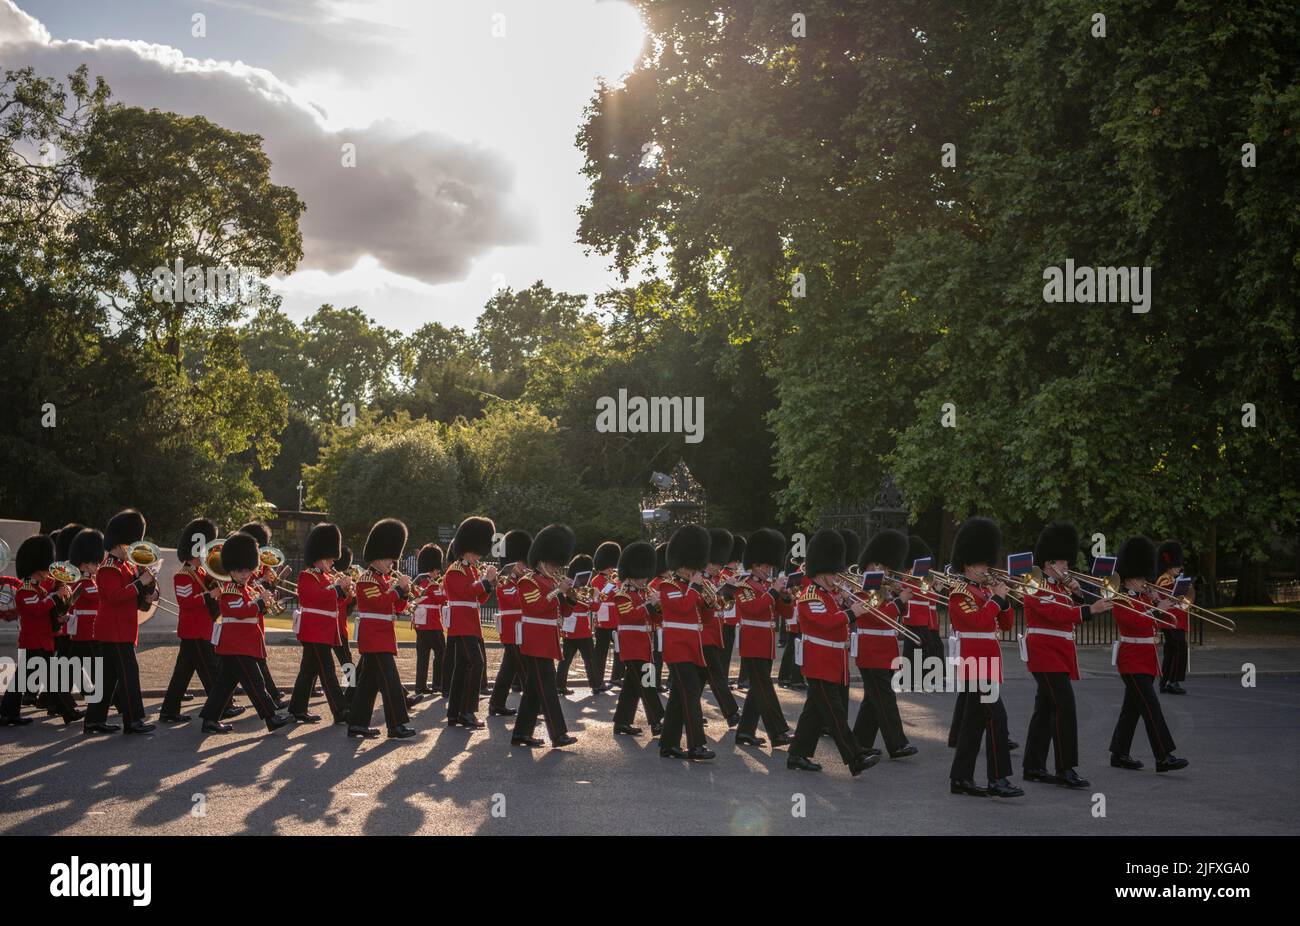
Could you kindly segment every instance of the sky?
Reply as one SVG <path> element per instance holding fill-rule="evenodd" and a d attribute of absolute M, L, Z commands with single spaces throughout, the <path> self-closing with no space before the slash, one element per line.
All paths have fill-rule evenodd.
<path fill-rule="evenodd" d="M 379 323 L 409 332 L 430 321 L 469 327 L 493 292 L 505 285 L 520 290 L 540 279 L 556 290 L 593 295 L 618 282 L 607 261 L 576 243 L 577 207 L 587 198 L 582 156 L 574 140 L 599 78 L 615 83 L 633 67 L 645 40 L 637 10 L 621 0 L 92 0 L 0 0 L 0 69 L 31 65 L 47 76 L 64 77 L 82 63 L 108 82 L 117 101 L 206 117 L 231 129 L 262 134 L 276 183 L 291 185 L 308 206 L 302 220 L 304 258 L 295 273 L 273 283 L 291 317 L 301 320 L 322 303 L 359 306 Z M 355 145 L 356 167 L 342 167 L 343 145 Z"/>

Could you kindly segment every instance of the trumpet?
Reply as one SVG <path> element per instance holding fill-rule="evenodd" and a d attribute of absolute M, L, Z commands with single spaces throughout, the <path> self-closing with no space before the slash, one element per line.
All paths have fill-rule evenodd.
<path fill-rule="evenodd" d="M 918 645 L 922 644 L 921 638 L 903 624 L 887 615 L 876 606 L 880 598 L 874 595 L 865 597 L 859 593 L 854 583 L 847 580 L 844 573 L 835 573 L 832 578 L 839 590 L 867 607 L 872 616 L 883 622 L 899 633 Z"/>

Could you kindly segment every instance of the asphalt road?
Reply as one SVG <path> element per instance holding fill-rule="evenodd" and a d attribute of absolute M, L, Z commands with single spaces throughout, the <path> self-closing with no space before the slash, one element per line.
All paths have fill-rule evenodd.
<path fill-rule="evenodd" d="M 955 797 L 946 790 L 951 752 L 944 743 L 954 695 L 899 695 L 905 726 L 920 755 L 882 763 L 853 780 L 827 738 L 818 747 L 823 773 L 789 772 L 783 752 L 736 747 L 710 702 L 708 735 L 719 757 L 708 765 L 662 760 L 649 733 L 638 740 L 612 736 L 613 694 L 592 696 L 580 688 L 564 706 L 578 744 L 563 750 L 522 750 L 509 747 L 510 720 L 492 717 L 485 732 L 444 729 L 442 699 L 416 706 L 412 720 L 420 735 L 406 741 L 348 740 L 340 726 L 299 726 L 269 734 L 255 717 L 241 718 L 232 735 L 204 737 L 196 724 L 162 729 L 153 737 L 88 737 L 52 718 L 18 729 L 0 727 L 0 832 L 12 834 L 964 834 L 1298 834 L 1300 815 L 1291 787 L 1300 755 L 1300 678 L 1263 678 L 1251 689 L 1232 678 L 1195 678 L 1189 695 L 1162 699 L 1178 748 L 1192 763 L 1182 772 L 1158 775 L 1140 724 L 1133 752 L 1149 766 L 1138 773 L 1109 768 L 1106 748 L 1122 695 L 1118 678 L 1097 676 L 1075 683 L 1081 719 L 1082 774 L 1093 783 L 1086 792 L 1026 783 L 1027 796 L 1013 800 Z M 1014 677 L 1004 687 L 1013 737 L 1023 741 L 1033 695 L 1033 681 Z M 781 691 L 785 714 L 793 722 L 802 703 L 802 693 Z"/>

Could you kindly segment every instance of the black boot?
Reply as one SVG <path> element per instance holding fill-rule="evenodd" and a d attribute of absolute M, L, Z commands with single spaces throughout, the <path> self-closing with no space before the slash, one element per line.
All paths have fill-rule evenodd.
<path fill-rule="evenodd" d="M 1091 786 L 1089 781 L 1080 777 L 1074 769 L 1066 769 L 1057 776 L 1058 784 L 1065 787 L 1075 789 L 1083 789 Z"/>
<path fill-rule="evenodd" d="M 974 781 L 966 780 L 958 780 L 954 779 L 950 781 L 950 793 L 971 796 L 984 797 L 988 796 L 988 791 L 977 786 Z"/>
<path fill-rule="evenodd" d="M 376 728 L 371 728 L 364 726 L 359 726 L 349 725 L 347 731 L 348 738 L 373 738 L 379 736 L 379 730 Z"/>
<path fill-rule="evenodd" d="M 200 731 L 206 734 L 222 734 L 229 733 L 233 731 L 232 725 L 212 720 L 204 720 Z"/>
<path fill-rule="evenodd" d="M 1189 761 L 1184 758 L 1178 757 L 1171 753 L 1163 759 L 1157 760 L 1156 771 L 1161 772 L 1175 771 L 1189 766 Z"/>
<path fill-rule="evenodd" d="M 990 796 L 1010 798 L 1023 796 L 1025 792 L 1020 788 L 1011 783 L 1009 779 L 1005 778 L 1001 778 L 990 782 L 987 790 Z"/>
<path fill-rule="evenodd" d="M 814 771 L 822 771 L 821 765 L 801 756 L 790 754 L 787 759 L 787 769 L 795 770 Z"/>
<path fill-rule="evenodd" d="M 1122 755 L 1112 753 L 1110 761 L 1112 767 L 1130 770 L 1138 770 L 1143 768 L 1143 763 L 1126 754 Z"/>
<path fill-rule="evenodd" d="M 743 745 L 757 747 L 761 747 L 766 745 L 766 740 L 755 735 L 740 733 L 736 733 L 735 742 L 737 746 Z"/>

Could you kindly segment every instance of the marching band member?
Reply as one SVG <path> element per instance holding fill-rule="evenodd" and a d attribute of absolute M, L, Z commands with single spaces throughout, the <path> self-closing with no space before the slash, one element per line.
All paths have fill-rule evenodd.
<path fill-rule="evenodd" d="M 124 719 L 124 734 L 151 734 L 156 726 L 146 723 L 135 648 L 138 638 L 138 612 L 157 598 L 156 578 L 150 570 L 139 568 L 127 558 L 127 546 L 144 539 L 146 524 L 143 514 L 133 509 L 127 509 L 111 517 L 104 533 L 106 558 L 97 570 L 95 583 L 98 594 L 94 633 L 99 656 L 103 658 L 103 693 L 99 701 L 89 704 L 84 721 L 84 730 L 87 734 L 116 732 L 119 728 L 106 722 L 110 705 L 116 704 Z"/>
<path fill-rule="evenodd" d="M 345 598 L 338 601 L 337 619 L 340 644 L 334 648 L 334 653 L 343 672 L 342 687 L 346 699 L 349 703 L 355 691 L 355 667 L 349 643 L 349 630 L 347 618 L 349 611 L 355 604 L 355 588 Z M 333 564 L 333 572 L 341 574 L 350 574 L 353 556 L 350 547 L 344 544 L 342 548 L 342 555 Z"/>
<path fill-rule="evenodd" d="M 446 642 L 441 620 L 442 607 L 446 599 L 441 583 L 443 551 L 437 544 L 429 543 L 420 548 L 417 555 L 417 575 L 414 584 L 418 597 L 412 619 L 416 640 L 416 674 L 414 696 L 420 698 L 433 693 L 429 687 L 430 659 L 431 653 L 434 688 L 441 688 L 440 675 L 446 647 Z"/>
<path fill-rule="evenodd" d="M 1178 695 L 1187 694 L 1181 683 L 1185 680 L 1188 664 L 1188 640 L 1189 620 L 1188 609 L 1175 602 L 1168 609 L 1168 614 L 1176 626 L 1163 628 L 1164 648 L 1160 688 L 1160 692 Z M 1160 545 L 1157 551 L 1159 574 L 1156 583 L 1158 587 L 1171 591 L 1177 579 L 1183 573 L 1184 559 L 1181 544 L 1175 540 L 1167 540 Z M 1189 597 L 1194 597 L 1189 590 Z"/>
<path fill-rule="evenodd" d="M 782 630 L 783 651 L 777 679 L 779 687 L 795 690 L 806 690 L 807 686 L 802 673 L 795 659 L 800 633 L 798 623 L 798 612 L 797 607 L 785 621 Z M 789 584 L 789 578 L 796 570 L 791 563 L 786 574 L 788 585 L 796 598 L 808 581 L 806 575 L 801 577 L 798 587 Z"/>
<path fill-rule="evenodd" d="M 65 622 L 72 592 L 66 584 L 43 585 L 49 577 L 48 569 L 55 562 L 56 543 L 49 535 L 37 534 L 22 541 L 15 555 L 15 570 L 23 583 L 14 595 L 19 622 L 18 655 L 28 667 L 26 671 L 33 674 L 44 671 L 45 707 L 62 716 L 66 726 L 83 717 L 70 692 L 60 690 L 53 660 L 55 656 L 55 627 Z M 22 695 L 15 676 L 0 702 L 0 725 L 20 726 L 30 722 L 31 718 L 21 718 Z"/>
<path fill-rule="evenodd" d="M 98 607 L 98 592 L 95 583 L 96 572 L 105 555 L 103 535 L 100 531 L 88 528 L 81 531 L 75 536 L 69 550 L 69 559 L 81 571 L 81 579 L 72 586 L 71 608 L 68 629 L 71 641 L 70 654 L 82 664 L 81 690 L 89 702 L 93 687 L 92 674 L 85 669 L 99 653 L 94 638 L 94 625 Z"/>
<path fill-rule="evenodd" d="M 553 749 L 576 743 L 577 738 L 568 733 L 557 689 L 554 663 L 560 656 L 559 622 L 569 614 L 574 601 L 571 595 L 572 580 L 563 574 L 564 564 L 571 559 L 576 541 L 572 530 L 564 524 L 551 524 L 539 531 L 531 544 L 527 557 L 528 571 L 517 581 L 522 610 L 520 655 L 525 677 L 525 684 L 510 745 L 534 748 L 543 745 L 543 741 L 533 736 L 540 709 L 544 719 Z"/>
<path fill-rule="evenodd" d="M 664 693 L 668 692 L 667 677 L 663 669 L 664 663 L 661 643 L 662 609 L 650 614 L 650 622 L 652 626 L 651 643 L 654 656 L 656 686 L 659 692 Z M 655 577 L 648 585 L 649 590 L 657 593 L 659 584 L 671 577 L 671 571 L 667 565 L 667 542 L 657 544 L 655 548 Z"/>
<path fill-rule="evenodd" d="M 77 534 L 86 529 L 85 525 L 70 523 L 54 533 L 53 538 L 56 548 L 56 561 L 71 562 L 70 555 L 71 543 Z M 55 630 L 54 641 L 54 651 L 56 655 L 65 658 L 71 654 L 71 636 L 68 627 L 69 618 L 59 622 Z"/>
<path fill-rule="evenodd" d="M 724 616 L 724 670 L 729 679 L 735 641 L 738 636 L 742 619 L 734 598 L 729 604 L 729 610 Z M 746 539 L 738 533 L 733 532 L 733 542 L 730 558 L 722 573 L 735 581 L 737 595 L 745 580 L 741 576 L 747 543 Z M 749 684 L 746 665 L 742 656 L 735 686 L 737 690 L 746 690 Z"/>
<path fill-rule="evenodd" d="M 1153 605 L 1146 588 L 1150 577 L 1156 572 L 1157 554 L 1155 545 L 1144 536 L 1129 538 L 1121 547 L 1117 557 L 1116 570 L 1128 599 L 1114 602 L 1112 610 L 1119 638 L 1114 645 L 1112 663 L 1116 664 L 1125 688 L 1125 696 L 1110 745 L 1112 767 L 1133 770 L 1141 769 L 1144 765 L 1129 754 L 1139 715 L 1143 720 L 1151 747 L 1157 761 L 1156 772 L 1168 772 L 1188 767 L 1188 760 L 1174 755 L 1175 744 L 1166 722 L 1153 683 L 1160 672 L 1155 641 L 1156 620 L 1167 621 L 1172 599 L 1163 596 Z"/>
<path fill-rule="evenodd" d="M 612 541 L 604 541 L 597 547 L 593 556 L 593 573 L 590 584 L 595 591 L 597 604 L 594 654 L 600 686 L 592 692 L 607 690 L 609 686 L 605 682 L 605 665 L 612 647 L 613 651 L 613 663 L 609 677 L 611 685 L 620 685 L 624 674 L 617 648 L 613 644 L 616 622 L 612 602 L 621 578 L 616 574 L 621 551 L 620 545 Z"/>
<path fill-rule="evenodd" d="M 1042 529 L 1035 546 L 1034 562 L 1043 572 L 1044 586 L 1024 594 L 1025 634 L 1022 639 L 1022 653 L 1037 684 L 1034 708 L 1026 740 L 1023 768 L 1023 780 L 1057 784 L 1074 789 L 1088 788 L 1090 783 L 1075 772 L 1079 759 L 1076 706 L 1071 682 L 1079 677 L 1073 626 L 1111 608 L 1111 601 L 1099 598 L 1086 604 L 1079 583 L 1068 575 L 1079 550 L 1077 531 L 1072 523 L 1055 522 Z M 1052 745 L 1056 774 L 1049 774 L 1046 769 L 1047 748 Z"/>
<path fill-rule="evenodd" d="M 717 591 L 719 601 L 707 611 L 703 624 L 702 642 L 705 665 L 702 674 L 714 696 L 717 705 L 731 728 L 739 723 L 740 711 L 723 665 L 723 616 L 729 605 L 728 600 L 735 593 L 735 586 L 724 581 Z M 722 569 L 729 560 L 733 539 L 731 533 L 725 529 L 712 528 L 707 531 L 710 539 L 708 562 L 703 579 L 716 586 L 715 579 L 721 580 Z"/>
<path fill-rule="evenodd" d="M 181 702 L 196 671 L 206 694 L 211 694 L 220 668 L 219 661 L 211 642 L 215 618 L 219 613 L 219 583 L 207 574 L 202 565 L 207 544 L 216 539 L 218 532 L 215 524 L 206 518 L 191 520 L 182 530 L 177 540 L 176 551 L 182 566 L 173 576 L 173 589 L 178 612 L 177 627 L 178 646 L 176 661 L 159 714 L 159 722 L 171 724 L 189 722 L 190 716 L 181 713 Z M 235 716 L 241 712 L 237 710 L 234 715 L 227 711 L 222 717 Z"/>
<path fill-rule="evenodd" d="M 844 713 L 845 688 L 848 684 L 849 612 L 859 618 L 867 610 L 861 602 L 848 600 L 835 589 L 834 576 L 845 569 L 845 541 L 835 530 L 822 529 L 809 540 L 804 570 L 810 581 L 797 601 L 796 608 L 802 635 L 797 656 L 808 686 L 808 696 L 796 726 L 794 740 L 788 751 L 787 768 L 808 771 L 821 771 L 821 765 L 811 760 L 824 729 L 829 731 L 851 773 L 855 777 L 875 764 L 879 758 L 857 743 Z M 849 604 L 850 612 L 841 609 L 843 604 Z"/>
<path fill-rule="evenodd" d="M 507 707 L 507 699 L 512 686 L 521 689 L 524 682 L 520 652 L 522 606 L 517 581 L 527 570 L 526 560 L 532 541 L 531 535 L 521 530 L 511 530 L 505 534 L 503 569 L 497 589 L 499 635 L 502 646 L 502 657 L 489 704 L 489 716 L 516 716 L 517 710 Z"/>
<path fill-rule="evenodd" d="M 574 692 L 567 687 L 568 672 L 575 653 L 582 653 L 589 686 L 594 695 L 603 689 L 603 673 L 599 668 L 594 657 L 593 632 L 592 622 L 601 603 L 593 597 L 586 600 L 577 599 L 572 606 L 571 613 L 562 621 L 562 655 L 556 670 L 558 693 L 567 695 Z M 567 567 L 568 578 L 575 579 L 579 574 L 592 572 L 593 558 L 584 554 L 578 554 L 570 560 Z"/>
<path fill-rule="evenodd" d="M 787 588 L 785 575 L 771 576 L 784 560 L 786 548 L 785 537 L 775 529 L 763 528 L 751 535 L 743 551 L 742 568 L 750 573 L 738 588 L 735 601 L 739 620 L 741 677 L 749 680 L 750 690 L 745 699 L 735 741 L 737 745 L 763 746 L 767 741 L 755 735 L 760 716 L 774 748 L 789 745 L 793 739 L 773 686 L 771 671 L 775 657 L 778 625 L 794 611 L 794 598 Z"/>
<path fill-rule="evenodd" d="M 902 622 L 923 641 L 919 645 L 907 637 L 902 639 L 903 655 L 909 666 L 914 665 L 918 657 L 923 660 L 934 658 L 942 661 L 944 656 L 943 643 L 939 635 L 939 625 L 938 610 L 933 599 L 926 595 L 913 594 L 907 604 L 906 612 Z M 905 562 L 906 568 L 911 569 L 918 560 L 933 557 L 930 548 L 919 536 L 911 535 Z"/>
<path fill-rule="evenodd" d="M 856 741 L 861 746 L 875 753 L 874 742 L 879 732 L 891 760 L 916 755 L 918 749 L 909 742 L 904 731 L 892 682 L 899 653 L 897 630 L 871 610 L 858 617 L 853 648 L 854 660 L 863 681 L 864 695 L 853 729 Z M 859 566 L 862 572 L 902 572 L 909 545 L 908 537 L 900 531 L 887 529 L 878 532 L 871 538 L 862 554 Z M 897 622 L 908 609 L 913 596 L 910 588 L 902 584 L 894 600 L 882 603 L 874 610 Z"/>
<path fill-rule="evenodd" d="M 231 732 L 233 727 L 221 720 L 236 686 L 240 685 L 270 732 L 294 722 L 292 717 L 277 708 L 267 689 L 259 664 L 266 657 L 265 638 L 262 613 L 272 599 L 270 591 L 252 580 L 261 567 L 258 542 L 252 535 L 239 531 L 227 537 L 221 551 L 222 566 L 230 580 L 220 585 L 218 602 L 220 619 L 213 631 L 213 643 L 220 660 L 220 671 L 199 716 L 203 719 L 202 732 L 206 734 L 222 734 Z"/>
<path fill-rule="evenodd" d="M 276 684 L 271 673 L 268 660 L 264 654 L 258 667 L 267 691 L 275 702 L 277 710 L 284 710 L 286 706 L 283 700 L 283 694 Z M 276 570 L 264 563 L 259 562 L 252 580 L 268 590 L 274 600 L 277 590 L 278 575 Z M 246 533 L 255 539 L 260 549 L 270 545 L 271 530 L 268 525 L 261 522 L 250 522 L 239 529 L 239 532 Z M 263 620 L 263 632 L 265 629 Z"/>
<path fill-rule="evenodd" d="M 446 570 L 443 583 L 448 609 L 448 657 L 451 666 L 447 694 L 447 726 L 461 725 L 471 729 L 481 729 L 486 725 L 476 717 L 484 670 L 480 606 L 490 598 L 498 573 L 491 565 L 480 575 L 477 563 L 490 553 L 495 526 L 491 520 L 481 517 L 468 517 L 460 524 L 449 547 L 453 562 Z"/>
<path fill-rule="evenodd" d="M 694 762 L 714 759 L 715 753 L 706 746 L 701 703 L 702 685 L 706 665 L 703 647 L 703 620 L 712 618 L 712 610 L 705 605 L 696 583 L 708 563 L 711 541 L 709 532 L 703 526 L 688 524 L 678 528 L 667 543 L 666 562 L 673 574 L 659 584 L 663 658 L 669 669 L 670 691 L 660 738 L 660 756 L 664 758 L 688 758 Z M 688 750 L 679 748 L 684 724 Z"/>
<path fill-rule="evenodd" d="M 368 567 L 356 584 L 357 618 L 357 642 L 360 655 L 356 692 L 348 709 L 348 737 L 372 738 L 380 732 L 369 726 L 376 696 L 381 691 L 388 738 L 402 739 L 414 736 L 416 732 L 406 724 L 409 719 L 407 702 L 396 664 L 397 644 L 394 620 L 404 608 L 411 588 L 411 577 L 398 572 L 395 583 L 391 574 L 400 562 L 407 540 L 407 526 L 398 519 L 381 519 L 372 526 L 361 555 Z"/>
<path fill-rule="evenodd" d="M 642 705 L 654 736 L 661 736 L 664 711 L 654 679 L 651 644 L 652 628 L 650 614 L 658 610 L 659 595 L 647 589 L 647 582 L 653 578 L 655 565 L 655 549 L 650 543 L 638 541 L 622 547 L 617 564 L 620 585 L 613 597 L 612 607 L 617 625 L 616 650 L 624 670 L 624 676 L 614 715 L 614 735 L 640 736 L 642 730 L 634 725 L 638 699 Z"/>
<path fill-rule="evenodd" d="M 304 545 L 304 557 L 307 567 L 298 575 L 296 587 L 299 603 L 296 635 L 302 647 L 300 664 L 287 711 L 299 722 L 312 724 L 320 722 L 321 717 L 309 712 L 309 701 L 318 677 L 335 725 L 346 722 L 348 705 L 334 670 L 332 650 L 341 643 L 338 628 L 338 605 L 352 593 L 352 582 L 346 573 L 334 573 L 331 566 L 342 556 L 342 538 L 340 529 L 332 523 L 319 523 L 310 530 Z"/>
<path fill-rule="evenodd" d="M 1013 785 L 1008 777 L 1011 767 L 1006 711 L 1000 695 L 1002 671 L 998 631 L 1014 627 L 1014 615 L 1009 606 L 1008 587 L 999 579 L 990 579 L 990 566 L 997 561 L 1001 545 L 1001 530 L 993 520 L 974 516 L 962 524 L 954 538 L 953 569 L 967 580 L 950 593 L 948 611 L 958 649 L 949 656 L 955 660 L 961 714 L 957 727 L 956 750 L 950 772 L 950 793 L 974 796 L 1022 797 L 1023 790 Z M 979 788 L 973 780 L 981 739 L 985 741 L 988 789 Z M 993 701 L 986 703 L 976 685 L 996 681 L 998 687 Z"/>

